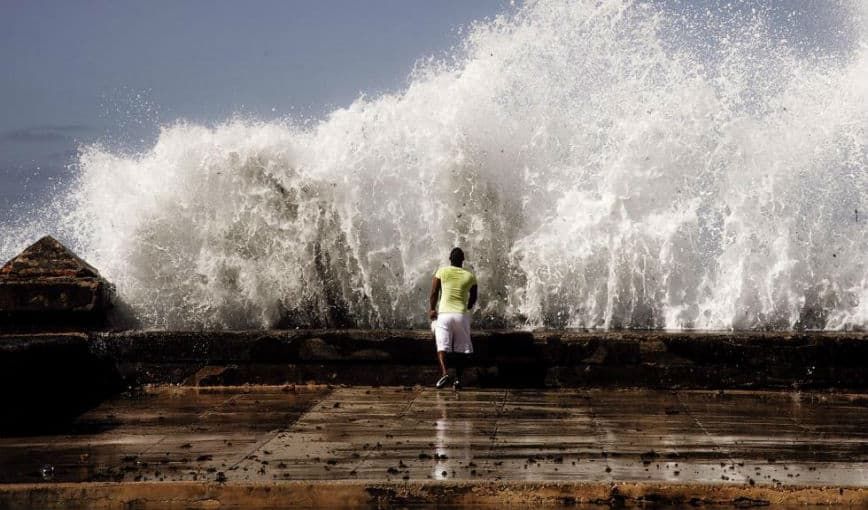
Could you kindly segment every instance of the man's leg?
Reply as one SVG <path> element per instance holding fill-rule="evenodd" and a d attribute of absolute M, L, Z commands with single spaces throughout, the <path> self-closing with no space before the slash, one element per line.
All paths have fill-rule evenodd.
<path fill-rule="evenodd" d="M 441 375 L 444 376 L 448 375 L 448 372 L 446 364 L 446 351 L 437 351 L 437 356 L 438 360 L 441 370 Z"/>
<path fill-rule="evenodd" d="M 462 384 L 462 379 L 465 367 L 469 356 L 473 351 L 472 343 L 470 337 L 470 318 L 469 314 L 465 314 L 459 317 L 461 318 L 455 323 L 456 329 L 453 333 L 453 338 L 454 352 L 452 362 L 456 369 L 456 377 L 454 383 L 455 389 L 459 389 Z"/>
<path fill-rule="evenodd" d="M 455 368 L 456 374 L 456 380 L 461 380 L 463 375 L 466 362 L 467 355 L 460 353 L 455 353 L 453 356 L 453 364 Z"/>
<path fill-rule="evenodd" d="M 447 368 L 445 359 L 447 352 L 438 349 L 437 355 L 441 370 L 442 375 L 435 384 L 436 389 L 441 389 L 449 383 L 450 379 Z"/>
<path fill-rule="evenodd" d="M 441 376 L 435 384 L 438 389 L 443 388 L 450 380 L 446 363 L 446 356 L 448 347 L 451 340 L 449 330 L 443 327 L 440 316 L 438 319 L 432 323 L 432 329 L 434 333 L 437 352 L 437 357 L 441 372 Z"/>

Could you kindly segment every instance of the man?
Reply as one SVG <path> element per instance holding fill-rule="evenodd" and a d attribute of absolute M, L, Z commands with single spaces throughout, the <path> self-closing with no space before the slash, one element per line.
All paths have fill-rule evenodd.
<path fill-rule="evenodd" d="M 454 353 L 455 359 L 456 376 L 453 385 L 456 390 L 460 388 L 462 375 L 466 357 L 474 352 L 470 337 L 470 313 L 477 300 L 477 283 L 475 275 L 462 267 L 465 257 L 461 248 L 454 248 L 449 255 L 450 265 L 437 270 L 432 280 L 432 286 L 429 298 L 429 317 L 432 321 L 432 330 L 435 336 L 437 355 L 442 375 L 435 385 L 438 389 L 443 388 L 450 380 L 446 364 L 446 353 Z"/>

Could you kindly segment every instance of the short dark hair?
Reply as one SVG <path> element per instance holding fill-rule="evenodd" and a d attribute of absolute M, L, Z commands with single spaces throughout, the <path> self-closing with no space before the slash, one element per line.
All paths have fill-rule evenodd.
<path fill-rule="evenodd" d="M 456 247 L 451 250 L 449 257 L 450 262 L 462 261 L 463 262 L 465 258 L 464 251 L 460 248 Z"/>

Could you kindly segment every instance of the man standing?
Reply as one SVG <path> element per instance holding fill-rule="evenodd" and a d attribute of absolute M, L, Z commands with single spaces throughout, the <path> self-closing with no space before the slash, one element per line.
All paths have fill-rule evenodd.
<path fill-rule="evenodd" d="M 477 300 L 477 283 L 475 275 L 462 267 L 465 257 L 461 248 L 454 248 L 449 255 L 451 265 L 437 270 L 432 280 L 432 286 L 429 298 L 429 317 L 432 321 L 431 327 L 435 337 L 438 361 L 443 374 L 436 384 L 436 388 L 443 388 L 450 380 L 446 364 L 446 353 L 455 353 L 456 376 L 453 385 L 456 390 L 460 388 L 462 375 L 466 357 L 474 352 L 470 337 L 470 312 Z"/>

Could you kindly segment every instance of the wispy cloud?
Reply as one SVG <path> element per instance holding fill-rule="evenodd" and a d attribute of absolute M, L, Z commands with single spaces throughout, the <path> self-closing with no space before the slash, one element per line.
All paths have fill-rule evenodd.
<path fill-rule="evenodd" d="M 20 143 L 41 142 L 56 142 L 69 140 L 78 135 L 84 134 L 93 131 L 93 127 L 77 124 L 70 124 L 66 125 L 48 125 L 36 126 L 8 131 L 0 134 L 0 141 L 16 142 Z"/>

